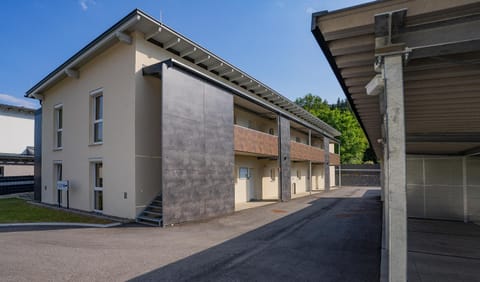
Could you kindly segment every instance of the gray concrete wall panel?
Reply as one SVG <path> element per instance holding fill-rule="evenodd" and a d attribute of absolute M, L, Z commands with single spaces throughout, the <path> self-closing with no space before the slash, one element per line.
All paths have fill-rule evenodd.
<path fill-rule="evenodd" d="M 330 189 L 330 171 L 329 148 L 330 150 L 329 143 L 329 139 L 326 137 L 324 137 L 324 142 L 323 140 L 325 157 L 324 168 L 325 169 L 324 176 L 325 186 L 325 191 L 329 191 Z"/>
<path fill-rule="evenodd" d="M 233 95 L 191 75 L 171 67 L 164 65 L 162 75 L 162 91 L 163 95 L 162 108 L 163 113 L 162 136 L 163 162 L 162 176 L 163 180 L 163 221 L 165 225 L 187 221 L 203 219 L 226 214 L 234 211 L 234 180 L 232 172 L 234 164 L 233 141 Z"/>
<path fill-rule="evenodd" d="M 279 132 L 279 149 L 280 181 L 280 197 L 282 201 L 289 201 L 291 198 L 291 176 L 290 143 L 290 121 L 282 116 L 278 116 Z"/>

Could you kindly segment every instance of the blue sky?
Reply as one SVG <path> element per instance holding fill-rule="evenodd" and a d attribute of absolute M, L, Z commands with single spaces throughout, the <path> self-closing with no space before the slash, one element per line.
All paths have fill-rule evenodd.
<path fill-rule="evenodd" d="M 245 0 L 238 1 L 202 0 L 144 0 L 69 0 L 34 1 L 2 0 L 0 4 L 2 15 L 0 50 L 0 103 L 14 104 L 30 107 L 38 107 L 38 103 L 31 99 L 22 98 L 27 90 L 88 43 L 135 8 L 139 8 L 179 32 L 271 87 L 292 100 L 308 93 L 318 95 L 330 102 L 335 102 L 338 97 L 344 98 L 343 93 L 314 38 L 310 31 L 311 13 L 322 10 L 333 10 L 367 2 L 360 0 Z"/>

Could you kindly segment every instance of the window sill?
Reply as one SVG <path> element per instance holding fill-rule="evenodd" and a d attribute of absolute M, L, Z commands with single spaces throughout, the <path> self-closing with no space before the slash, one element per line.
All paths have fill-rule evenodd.
<path fill-rule="evenodd" d="M 103 144 L 103 142 L 94 142 L 96 143 L 91 143 L 90 142 L 89 147 L 94 146 L 104 145 Z"/>
<path fill-rule="evenodd" d="M 53 151 L 59 151 L 63 150 L 63 147 L 59 147 L 57 148 L 53 148 L 52 152 Z"/>

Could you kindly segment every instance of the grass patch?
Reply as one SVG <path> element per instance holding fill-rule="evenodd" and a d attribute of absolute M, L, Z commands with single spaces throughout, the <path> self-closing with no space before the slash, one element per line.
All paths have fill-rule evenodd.
<path fill-rule="evenodd" d="M 45 222 L 61 222 L 84 223 L 107 224 L 113 222 L 109 220 L 64 211 L 47 208 L 30 204 L 25 200 L 17 198 L 7 198 L 5 199 L 0 199 L 0 223 L 22 223 Z"/>

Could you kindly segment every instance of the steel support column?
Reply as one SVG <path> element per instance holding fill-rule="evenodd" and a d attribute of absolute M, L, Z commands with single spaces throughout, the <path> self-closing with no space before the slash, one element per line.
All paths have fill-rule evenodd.
<path fill-rule="evenodd" d="M 385 104 L 386 108 L 385 119 L 386 141 L 384 145 L 385 192 L 386 228 L 386 245 L 388 249 L 388 281 L 407 281 L 407 224 L 406 201 L 406 171 L 405 138 L 404 100 L 403 81 L 403 59 L 401 54 L 383 57 L 383 69 L 385 80 Z"/>

